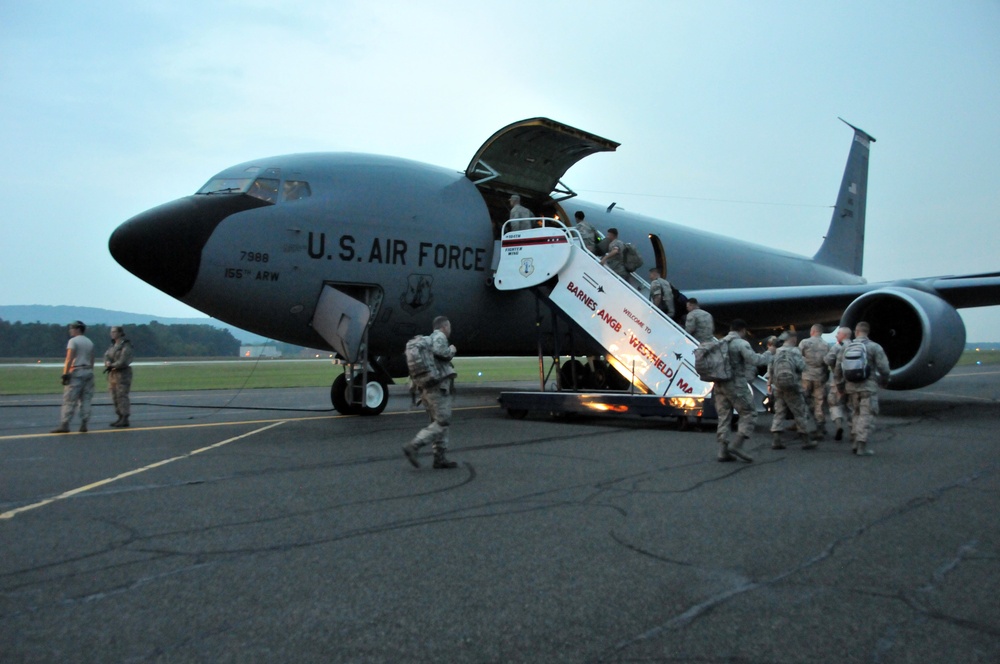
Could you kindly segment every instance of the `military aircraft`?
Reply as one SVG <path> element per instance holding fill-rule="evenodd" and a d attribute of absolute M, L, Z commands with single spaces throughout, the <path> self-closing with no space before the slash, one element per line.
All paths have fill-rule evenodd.
<path fill-rule="evenodd" d="M 1000 304 L 1000 273 L 869 283 L 862 278 L 868 163 L 872 136 L 854 126 L 851 147 L 828 232 L 812 259 L 581 200 L 561 181 L 569 168 L 587 155 L 615 150 L 620 144 L 543 117 L 515 122 L 490 136 L 463 173 L 395 157 L 353 153 L 310 153 L 270 157 L 232 166 L 214 176 L 194 194 L 145 211 L 121 224 L 109 238 L 110 254 L 131 273 L 194 308 L 237 327 L 284 342 L 336 352 L 348 369 L 334 380 L 330 397 L 339 412 L 378 415 L 385 407 L 392 378 L 406 375 L 402 353 L 406 340 L 430 330 L 432 318 L 443 313 L 452 320 L 453 340 L 464 355 L 530 355 L 538 352 L 537 322 L 546 312 L 529 291 L 499 291 L 492 283 L 502 224 L 509 218 L 509 198 L 515 193 L 536 215 L 568 221 L 578 209 L 600 231 L 616 226 L 624 239 L 635 239 L 646 266 L 655 266 L 712 314 L 720 327 L 739 317 L 759 332 L 791 325 L 871 323 L 871 337 L 885 347 L 892 367 L 889 388 L 912 389 L 936 382 L 955 365 L 965 346 L 965 327 L 955 308 Z"/>

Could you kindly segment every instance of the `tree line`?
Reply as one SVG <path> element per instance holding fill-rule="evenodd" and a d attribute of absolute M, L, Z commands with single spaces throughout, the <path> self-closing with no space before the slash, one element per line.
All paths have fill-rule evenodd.
<path fill-rule="evenodd" d="M 126 337 L 131 341 L 136 357 L 238 357 L 241 343 L 226 329 L 220 329 L 207 325 L 186 324 L 166 325 L 154 321 L 148 324 L 125 326 Z M 64 358 L 68 339 L 68 325 L 11 322 L 0 319 L 0 358 Z M 96 362 L 110 344 L 110 326 L 102 324 L 87 325 L 86 335 L 95 345 Z"/>

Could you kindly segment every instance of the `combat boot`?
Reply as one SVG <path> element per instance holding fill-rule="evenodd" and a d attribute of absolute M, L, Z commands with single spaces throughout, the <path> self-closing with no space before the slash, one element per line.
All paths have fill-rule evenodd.
<path fill-rule="evenodd" d="M 843 418 L 836 418 L 835 423 L 837 428 L 835 433 L 834 440 L 838 442 L 841 442 L 843 438 Z"/>
<path fill-rule="evenodd" d="M 122 428 L 126 428 L 130 426 L 129 421 L 129 415 L 128 417 L 127 415 L 122 417 L 119 424 L 118 423 L 118 427 Z"/>
<path fill-rule="evenodd" d="M 114 428 L 120 427 L 122 422 L 123 416 L 119 414 L 117 419 L 113 422 L 108 425 L 111 427 L 116 427 Z"/>
<path fill-rule="evenodd" d="M 750 463 L 754 460 L 741 449 L 746 438 L 743 434 L 737 433 L 736 438 L 733 443 L 730 444 L 728 448 L 729 453 L 745 463 Z"/>
<path fill-rule="evenodd" d="M 805 432 L 801 432 L 800 436 L 803 441 L 802 449 L 807 450 L 814 449 L 818 446 L 818 442 L 815 438 L 815 431 L 811 434 Z"/>
<path fill-rule="evenodd" d="M 859 456 L 870 456 L 874 455 L 874 451 L 867 447 L 867 441 L 860 441 L 857 446 L 856 455 Z"/>
<path fill-rule="evenodd" d="M 432 467 L 435 469 L 452 469 L 457 468 L 458 464 L 455 462 L 447 459 L 443 452 L 435 454 L 435 455 Z"/>
<path fill-rule="evenodd" d="M 418 453 L 417 447 L 411 442 L 403 446 L 402 450 L 406 458 L 415 468 L 419 468 L 420 464 L 417 457 Z"/>
<path fill-rule="evenodd" d="M 88 424 L 86 420 L 85 420 L 80 423 L 82 424 L 81 425 L 79 431 L 80 433 L 84 433 L 88 432 Z"/>
<path fill-rule="evenodd" d="M 780 450 L 785 449 L 785 445 L 782 443 L 780 431 L 773 431 L 772 434 L 772 446 L 771 446 L 773 450 Z"/>
<path fill-rule="evenodd" d="M 729 452 L 729 447 L 728 442 L 724 441 L 719 441 L 719 450 L 717 458 L 718 462 L 730 462 L 735 461 L 735 457 Z"/>

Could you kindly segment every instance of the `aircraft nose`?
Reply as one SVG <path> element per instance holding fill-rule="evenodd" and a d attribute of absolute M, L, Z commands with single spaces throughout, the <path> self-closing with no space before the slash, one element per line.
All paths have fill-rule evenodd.
<path fill-rule="evenodd" d="M 189 293 L 198 276 L 203 249 L 217 226 L 227 217 L 235 213 L 269 204 L 251 196 L 206 195 L 193 195 L 164 204 L 136 215 L 119 226 L 109 238 L 109 250 L 116 261 L 134 275 L 179 300 Z"/>

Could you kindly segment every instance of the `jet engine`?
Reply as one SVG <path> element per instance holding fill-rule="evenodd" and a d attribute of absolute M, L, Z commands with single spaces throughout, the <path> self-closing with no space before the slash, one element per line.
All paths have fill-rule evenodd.
<path fill-rule="evenodd" d="M 966 339 L 964 324 L 956 309 L 927 287 L 916 282 L 904 282 L 864 294 L 849 305 L 842 317 L 841 324 L 852 329 L 860 321 L 866 321 L 871 325 L 870 337 L 884 348 L 892 370 L 888 388 L 902 390 L 919 388 L 932 384 L 944 376 L 954 367 L 964 350 Z"/>

